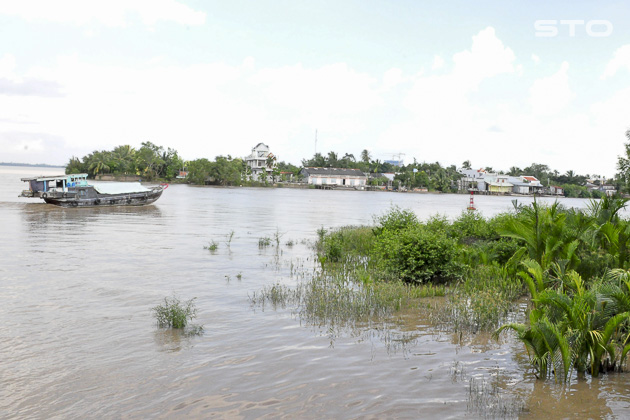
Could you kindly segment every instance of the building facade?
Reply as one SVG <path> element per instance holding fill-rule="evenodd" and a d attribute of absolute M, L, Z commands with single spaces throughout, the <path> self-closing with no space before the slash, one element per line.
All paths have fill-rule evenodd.
<path fill-rule="evenodd" d="M 364 189 L 367 182 L 367 177 L 360 169 L 334 168 L 328 168 L 308 167 L 301 170 L 304 181 L 311 185 L 317 186 L 342 187 L 346 187 L 358 189 Z"/>
<path fill-rule="evenodd" d="M 249 168 L 252 178 L 255 179 L 264 171 L 269 176 L 276 164 L 275 156 L 270 151 L 269 146 L 261 142 L 252 148 L 252 152 L 245 159 L 248 168 Z M 266 163 L 269 157 L 273 158 L 273 163 L 271 167 Z"/>

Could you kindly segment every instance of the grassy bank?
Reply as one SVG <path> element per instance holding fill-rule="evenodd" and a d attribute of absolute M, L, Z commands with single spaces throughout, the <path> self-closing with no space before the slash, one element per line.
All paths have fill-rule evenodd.
<path fill-rule="evenodd" d="M 438 216 L 425 221 L 418 220 L 413 212 L 395 207 L 384 214 L 375 217 L 373 225 L 348 227 L 327 231 L 321 228 L 315 250 L 319 266 L 314 275 L 294 288 L 278 285 L 263 289 L 251 299 L 259 305 L 291 305 L 301 318 L 314 325 L 340 326 L 382 320 L 410 308 L 423 308 L 439 328 L 469 333 L 492 331 L 497 336 L 510 329 L 524 345 L 539 377 L 565 381 L 574 374 L 597 376 L 602 372 L 623 370 L 630 347 L 630 266 L 629 261 L 630 222 L 618 215 L 628 200 L 616 198 L 606 198 L 591 203 L 587 210 L 566 209 L 557 204 L 517 206 L 512 211 L 487 219 L 474 212 L 464 212 L 453 221 Z M 516 302 L 524 297 L 528 303 L 528 324 L 512 323 L 509 315 Z M 443 299 L 424 299 L 442 295 Z"/>

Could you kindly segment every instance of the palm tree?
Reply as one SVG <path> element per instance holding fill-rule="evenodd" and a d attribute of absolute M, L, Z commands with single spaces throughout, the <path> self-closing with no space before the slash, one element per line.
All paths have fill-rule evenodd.
<path fill-rule="evenodd" d="M 558 326 L 548 320 L 541 311 L 533 310 L 530 313 L 530 323 L 529 327 L 523 324 L 511 323 L 504 325 L 495 332 L 493 336 L 498 337 L 505 329 L 510 329 L 516 332 L 516 336 L 525 346 L 532 365 L 536 370 L 538 379 L 546 379 L 550 374 L 549 365 L 557 383 L 559 378 L 566 382 L 571 370 L 571 364 L 572 360 L 569 342 L 566 336 L 562 334 Z"/>
<path fill-rule="evenodd" d="M 330 167 L 337 167 L 338 165 L 338 156 L 336 152 L 330 151 L 328 154 L 327 161 L 327 165 Z"/>
<path fill-rule="evenodd" d="M 555 261 L 561 259 L 567 259 L 570 264 L 577 264 L 577 258 L 575 252 L 580 243 L 566 228 L 566 213 L 561 212 L 558 201 L 550 206 L 539 205 L 535 200 L 531 206 L 523 207 L 517 217 L 510 218 L 500 230 L 501 235 L 513 238 L 521 241 L 526 252 L 531 259 L 535 261 L 545 270 Z"/>
<path fill-rule="evenodd" d="M 121 145 L 113 150 L 113 156 L 116 160 L 121 171 L 126 174 L 131 172 L 135 172 L 135 156 L 136 150 L 129 145 Z"/>
<path fill-rule="evenodd" d="M 88 170 L 89 171 L 96 176 L 100 173 L 104 172 L 108 172 L 110 169 L 109 162 L 110 158 L 106 152 L 104 151 L 101 152 L 95 151 L 92 155 L 89 163 Z"/>
<path fill-rule="evenodd" d="M 369 164 L 371 160 L 371 156 L 370 152 L 366 149 L 364 149 L 361 153 L 361 159 L 363 163 Z"/>

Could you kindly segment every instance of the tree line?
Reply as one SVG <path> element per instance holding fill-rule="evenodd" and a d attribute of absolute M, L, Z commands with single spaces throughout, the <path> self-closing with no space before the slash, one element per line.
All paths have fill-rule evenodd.
<path fill-rule="evenodd" d="M 138 150 L 128 145 L 121 145 L 110 151 L 105 150 L 92 152 L 80 159 L 72 156 L 66 166 L 66 174 L 86 173 L 93 178 L 99 175 L 107 174 L 120 175 L 136 175 L 148 180 L 163 179 L 169 180 L 175 177 L 183 167 L 184 163 L 175 150 L 170 148 L 165 149 L 150 142 L 143 142 Z"/>
<path fill-rule="evenodd" d="M 173 180 L 182 169 L 188 172 L 186 180 L 193 184 L 245 185 L 273 183 L 286 180 L 301 180 L 300 170 L 304 167 L 326 167 L 358 169 L 369 175 L 371 185 L 381 185 L 387 183 L 388 179 L 380 176 L 384 173 L 395 173 L 394 186 L 408 189 L 421 188 L 429 191 L 456 192 L 461 175 L 455 165 L 445 166 L 439 163 L 418 162 L 414 157 L 413 162 L 399 167 L 390 162 L 374 159 L 368 150 L 364 149 L 357 159 L 353 153 L 339 154 L 333 150 L 325 154 L 316 153 L 309 159 L 302 159 L 300 167 L 283 161 L 277 162 L 272 156 L 267 161 L 268 170 L 254 178 L 244 159 L 218 155 L 214 160 L 203 158 L 185 162 L 175 149 L 158 146 L 150 142 L 143 142 L 138 150 L 128 145 L 121 145 L 112 150 L 95 151 L 80 159 L 73 156 L 66 166 L 66 173 L 87 173 L 91 178 L 102 174 L 125 175 L 136 175 L 148 180 Z M 561 173 L 544 164 L 535 163 L 523 168 L 513 166 L 506 171 L 485 167 L 485 171 L 516 176 L 527 175 L 536 177 L 543 186 L 554 185 L 562 187 L 566 197 L 599 198 L 603 195 L 600 191 L 587 189 L 586 184 L 590 178 L 596 184 L 604 183 L 614 186 L 617 191 L 627 191 L 630 184 L 630 129 L 626 133 L 625 156 L 619 156 L 617 167 L 619 171 L 614 178 L 606 179 L 596 174 L 578 174 L 571 170 Z M 462 163 L 461 168 L 471 169 L 473 164 L 468 160 Z"/>

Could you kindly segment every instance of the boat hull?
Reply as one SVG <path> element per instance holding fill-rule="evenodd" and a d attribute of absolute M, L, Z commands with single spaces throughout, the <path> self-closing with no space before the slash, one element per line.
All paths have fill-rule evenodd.
<path fill-rule="evenodd" d="M 95 197 L 90 197 L 82 198 L 77 196 L 57 197 L 48 196 L 43 198 L 46 203 L 63 207 L 97 207 L 120 206 L 141 206 L 151 204 L 161 197 L 163 190 L 160 186 L 149 191 L 132 193 L 110 194 L 101 194 L 97 193 Z"/>

